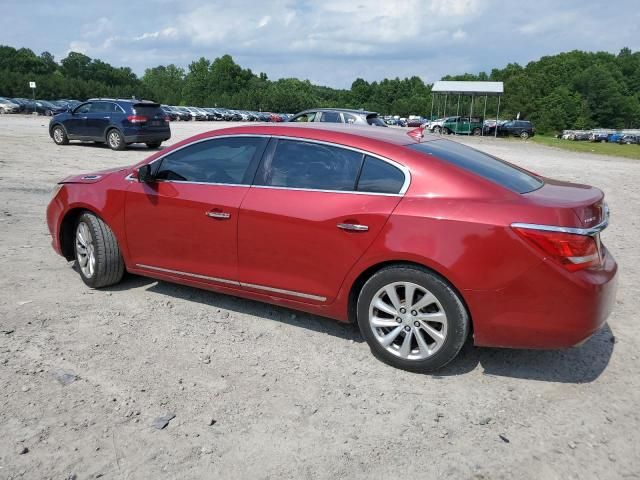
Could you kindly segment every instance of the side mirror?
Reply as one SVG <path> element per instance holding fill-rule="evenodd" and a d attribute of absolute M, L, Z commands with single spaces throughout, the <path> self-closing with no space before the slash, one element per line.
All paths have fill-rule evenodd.
<path fill-rule="evenodd" d="M 151 167 L 149 164 L 145 164 L 139 168 L 137 172 L 137 176 L 138 182 L 143 183 L 149 183 L 153 181 L 154 180 L 153 176 L 151 172 Z"/>

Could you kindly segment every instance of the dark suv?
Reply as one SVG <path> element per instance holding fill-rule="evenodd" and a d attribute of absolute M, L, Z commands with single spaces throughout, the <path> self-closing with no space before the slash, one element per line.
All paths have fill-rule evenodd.
<path fill-rule="evenodd" d="M 67 145 L 70 140 L 91 141 L 101 143 L 106 142 L 112 150 L 123 150 L 128 144 L 137 143 L 145 143 L 150 148 L 158 148 L 164 140 L 168 140 L 171 136 L 169 118 L 158 103 L 143 100 L 129 99 L 92 99 L 53 117 L 50 122 L 49 129 L 50 135 L 57 145 Z"/>
<path fill-rule="evenodd" d="M 497 129 L 498 127 L 497 136 L 517 136 L 523 139 L 527 139 L 535 134 L 535 129 L 530 121 L 520 120 L 513 120 L 500 124 L 498 124 Z M 485 134 L 495 134 L 495 125 L 491 126 L 485 128 Z"/>

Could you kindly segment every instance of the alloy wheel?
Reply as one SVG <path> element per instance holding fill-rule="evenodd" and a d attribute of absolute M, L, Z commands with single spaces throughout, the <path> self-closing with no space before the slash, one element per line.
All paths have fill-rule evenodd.
<path fill-rule="evenodd" d="M 120 136 L 116 131 L 112 131 L 111 133 L 110 131 L 108 138 L 109 144 L 111 148 L 116 149 L 120 146 L 120 142 L 121 140 Z"/>
<path fill-rule="evenodd" d="M 423 360 L 435 354 L 444 345 L 447 334 L 447 315 L 438 298 L 425 288 L 412 282 L 394 282 L 383 287 L 374 295 L 369 307 L 369 325 L 376 339 L 389 353 L 406 360 Z"/>
<path fill-rule="evenodd" d="M 89 228 L 87 224 L 81 221 L 78 225 L 76 232 L 76 257 L 80 268 L 85 277 L 90 278 L 94 275 L 96 262 L 95 249 L 93 238 Z"/>

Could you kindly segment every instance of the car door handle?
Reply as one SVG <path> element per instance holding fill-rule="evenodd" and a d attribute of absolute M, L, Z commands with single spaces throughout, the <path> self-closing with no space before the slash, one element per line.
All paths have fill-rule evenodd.
<path fill-rule="evenodd" d="M 364 232 L 368 231 L 369 227 L 366 225 L 355 224 L 347 223 L 338 223 L 337 226 L 338 228 L 349 231 Z"/>
<path fill-rule="evenodd" d="M 103 119 L 110 119 L 110 116 L 104 116 Z"/>
<path fill-rule="evenodd" d="M 210 211 L 206 212 L 206 215 L 211 218 L 222 219 L 229 219 L 231 216 L 231 214 L 227 212 L 215 211 Z"/>

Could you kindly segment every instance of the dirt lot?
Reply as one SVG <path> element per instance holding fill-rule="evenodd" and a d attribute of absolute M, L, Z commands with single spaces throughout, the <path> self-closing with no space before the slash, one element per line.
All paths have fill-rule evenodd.
<path fill-rule="evenodd" d="M 540 479 L 640 478 L 640 329 L 636 314 L 640 308 L 638 242 L 640 235 L 640 165 L 638 161 L 568 152 L 517 141 L 470 138 L 462 141 L 548 176 L 594 184 L 606 191 L 613 221 L 602 237 L 621 265 L 618 304 L 607 325 L 582 347 L 564 351 L 521 351 L 465 347 L 460 358 L 438 375 L 426 376 L 397 371 L 375 360 L 355 327 L 281 308 L 132 276 L 115 288 L 90 291 L 67 262 L 52 251 L 44 216 L 54 182 L 69 174 L 134 163 L 149 154 L 145 147 L 116 152 L 94 145 L 55 146 L 47 134 L 47 119 L 4 115 L 0 119 L 0 479 L 145 478 L 412 478 Z M 174 141 L 223 124 L 186 122 L 173 124 Z M 152 427 L 153 420 L 168 413 L 176 416 L 163 431 Z"/>

